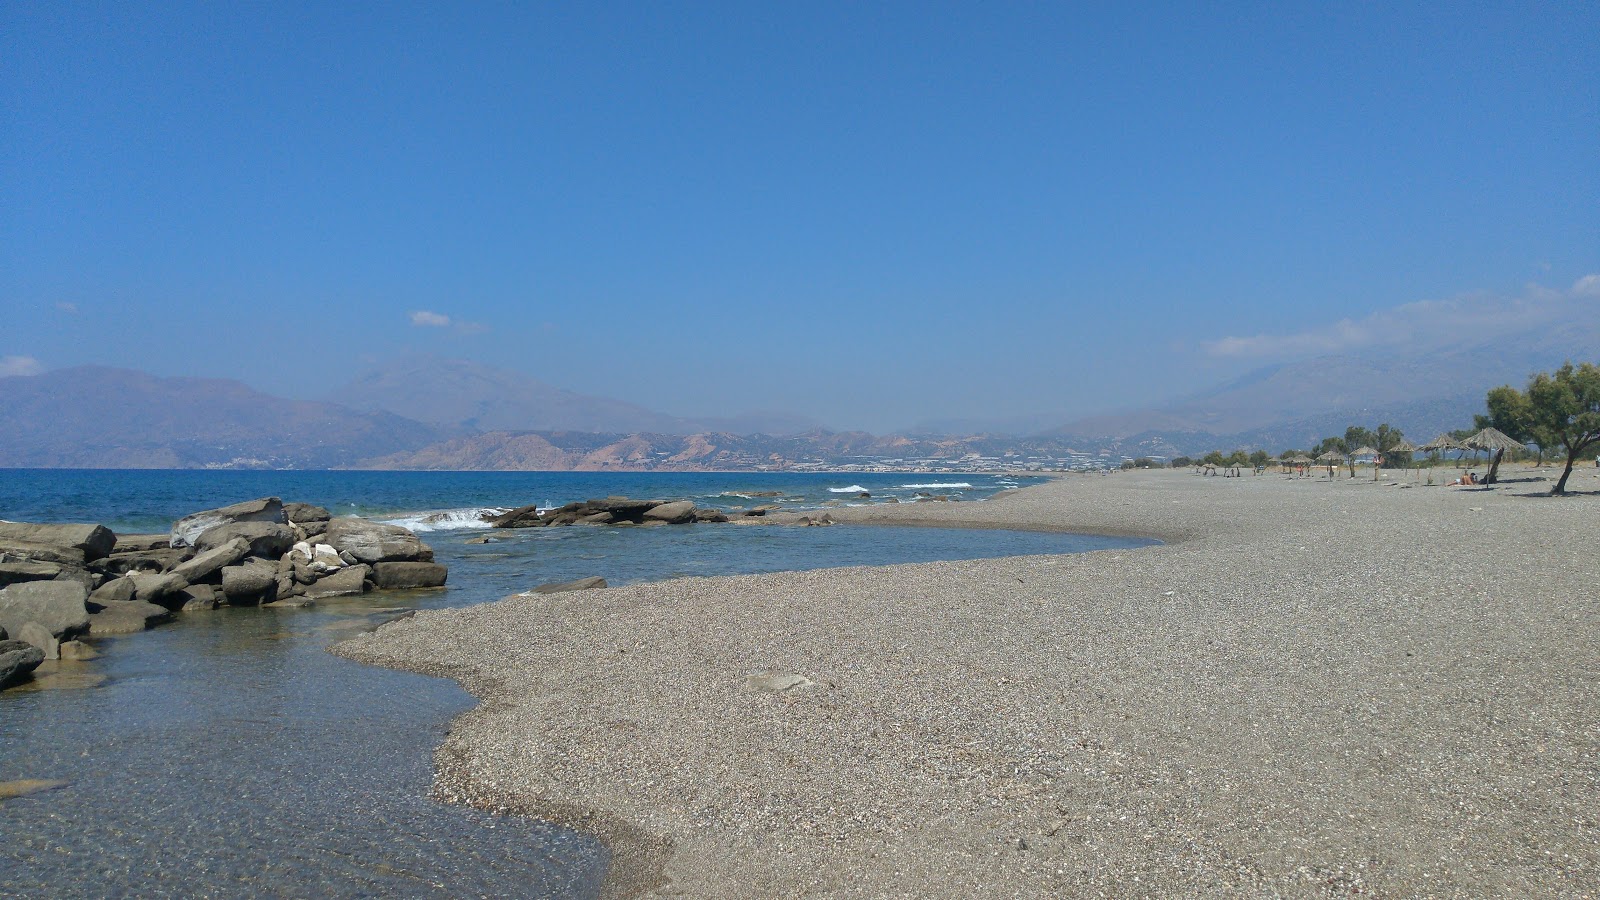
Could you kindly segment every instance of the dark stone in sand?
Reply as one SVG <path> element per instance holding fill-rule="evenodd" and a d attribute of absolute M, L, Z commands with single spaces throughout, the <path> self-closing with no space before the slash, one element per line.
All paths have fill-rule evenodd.
<path fill-rule="evenodd" d="M 575 591 L 603 588 L 609 587 L 604 577 L 593 576 L 591 577 L 565 582 L 544 584 L 531 589 L 528 593 L 541 594 L 552 594 Z"/>

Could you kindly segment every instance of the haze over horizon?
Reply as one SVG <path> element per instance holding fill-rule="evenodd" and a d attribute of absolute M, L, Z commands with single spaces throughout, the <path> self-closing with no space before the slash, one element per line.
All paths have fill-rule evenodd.
<path fill-rule="evenodd" d="M 1265 365 L 1359 351 L 1413 353 L 1502 329 L 1600 318 L 1600 61 L 1592 51 L 1600 7 L 1581 5 L 1491 9 L 1262 7 L 1229 14 L 1181 6 L 1085 10 L 827 6 L 783 11 L 736 6 L 471 9 L 224 8 L 202 5 L 42 7 L 13 4 L 0 11 L 0 117 L 0 376 L 97 363 L 171 375 L 237 378 L 270 393 L 311 397 L 381 360 L 418 353 L 471 359 L 684 418 L 773 410 L 882 434 L 927 421 L 1072 416 L 1161 403 Z"/>

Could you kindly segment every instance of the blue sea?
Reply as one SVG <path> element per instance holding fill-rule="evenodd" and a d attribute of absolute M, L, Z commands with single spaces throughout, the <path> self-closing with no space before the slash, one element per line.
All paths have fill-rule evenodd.
<path fill-rule="evenodd" d="M 981 502 L 1034 479 L 982 475 L 848 474 L 702 474 L 0 470 L 0 520 L 101 523 L 121 533 L 160 532 L 190 512 L 264 495 L 415 527 L 450 570 L 447 589 L 327 599 L 307 609 L 230 609 L 188 614 L 143 634 L 97 640 L 98 660 L 46 664 L 32 688 L 0 691 L 0 780 L 41 779 L 64 782 L 55 790 L 0 802 L 0 892 L 64 897 L 240 895 L 597 897 L 608 851 L 590 836 L 530 820 L 435 803 L 428 797 L 433 753 L 450 721 L 474 702 L 453 682 L 362 666 L 328 654 L 325 647 L 407 610 L 485 602 L 544 583 L 600 575 L 617 585 L 676 577 L 1089 550 L 1143 543 L 1122 539 L 1007 531 L 854 526 L 801 528 L 700 525 L 644 529 L 589 527 L 495 531 L 496 543 L 466 544 L 485 531 L 484 511 L 613 496 L 688 500 L 729 510 L 770 503 L 800 510 L 945 496 L 948 502 Z"/>

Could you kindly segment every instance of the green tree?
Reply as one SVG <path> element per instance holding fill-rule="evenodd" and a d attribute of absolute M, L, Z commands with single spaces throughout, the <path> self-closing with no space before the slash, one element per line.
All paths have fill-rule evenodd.
<path fill-rule="evenodd" d="M 1171 460 L 1170 465 L 1173 468 L 1180 468 L 1189 467 L 1195 463 L 1189 456 L 1180 456 Z"/>
<path fill-rule="evenodd" d="M 1270 458 L 1266 451 L 1258 449 L 1249 455 L 1249 462 L 1253 467 L 1258 468 L 1264 467 L 1268 462 Z"/>
<path fill-rule="evenodd" d="M 1225 459 L 1220 451 L 1214 450 L 1209 452 L 1202 458 L 1201 463 L 1217 466 L 1221 466 L 1225 464 Z"/>
<path fill-rule="evenodd" d="M 1507 384 L 1489 391 L 1486 397 L 1487 415 L 1476 415 L 1473 422 L 1479 431 L 1492 427 L 1514 439 L 1525 443 L 1531 440 L 1531 407 L 1527 396 Z M 1497 450 L 1492 455 L 1489 470 L 1484 480 L 1488 485 L 1497 482 L 1498 469 L 1504 455 L 1505 450 Z"/>
<path fill-rule="evenodd" d="M 1600 366 L 1588 363 L 1575 366 L 1570 361 L 1553 373 L 1538 373 L 1530 380 L 1526 393 L 1529 410 L 1529 435 L 1544 448 L 1563 447 L 1567 454 L 1566 467 L 1550 494 L 1562 494 L 1577 459 L 1590 447 L 1600 442 Z"/>

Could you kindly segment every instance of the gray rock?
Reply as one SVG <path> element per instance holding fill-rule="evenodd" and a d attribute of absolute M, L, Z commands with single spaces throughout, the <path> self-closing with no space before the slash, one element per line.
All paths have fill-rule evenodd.
<path fill-rule="evenodd" d="M 303 526 L 311 523 L 328 522 L 331 518 L 330 510 L 322 507 L 300 502 L 285 503 L 283 507 L 287 520 L 291 523 Z"/>
<path fill-rule="evenodd" d="M 278 558 L 287 552 L 296 542 L 295 532 L 287 525 L 268 522 L 249 521 L 227 523 L 205 531 L 195 538 L 194 545 L 197 550 L 203 552 L 223 546 L 237 539 L 244 539 L 249 545 L 247 556 L 266 558 Z"/>
<path fill-rule="evenodd" d="M 370 567 L 364 564 L 359 564 L 338 571 L 323 578 L 306 588 L 306 596 L 316 598 L 364 593 L 368 589 L 367 578 L 371 571 Z"/>
<path fill-rule="evenodd" d="M 167 572 L 173 569 L 192 554 L 188 548 L 163 548 L 157 549 L 123 552 L 116 552 L 94 563 L 96 570 L 112 576 L 128 574 L 134 572 Z"/>
<path fill-rule="evenodd" d="M 538 586 L 527 592 L 534 594 L 552 594 L 575 591 L 604 588 L 609 586 L 603 577 L 593 576 L 572 581 L 557 583 L 549 583 Z"/>
<path fill-rule="evenodd" d="M 374 588 L 384 590 L 441 587 L 445 584 L 448 572 L 444 565 L 431 562 L 379 562 L 372 566 Z"/>
<path fill-rule="evenodd" d="M 0 557 L 12 562 L 27 561 L 50 563 L 77 568 L 82 568 L 88 563 L 83 550 L 71 547 L 4 538 L 0 538 Z"/>
<path fill-rule="evenodd" d="M 79 582 L 54 580 L 28 582 L 10 585 L 0 590 L 0 628 L 4 628 L 8 634 L 17 635 L 25 623 L 36 621 L 56 637 L 78 633 L 88 627 L 87 589 Z"/>
<path fill-rule="evenodd" d="M 277 598 L 278 581 L 275 565 L 255 560 L 248 560 L 244 564 L 224 567 L 222 571 L 222 592 L 230 605 L 239 606 L 257 605 L 271 602 Z"/>
<path fill-rule="evenodd" d="M 44 654 L 36 647 L 23 641 L 13 640 L 0 641 L 0 688 L 6 687 L 24 680 L 45 660 Z"/>
<path fill-rule="evenodd" d="M 162 604 L 169 602 L 169 598 L 177 598 L 188 585 L 187 581 L 175 572 L 164 574 L 135 574 L 124 577 L 133 583 L 134 591 L 132 600 L 152 604 Z"/>
<path fill-rule="evenodd" d="M 124 602 L 111 602 L 103 605 L 102 609 L 90 616 L 90 635 L 101 636 L 137 633 L 169 618 L 171 614 L 167 608 L 150 603 L 136 600 Z"/>
<path fill-rule="evenodd" d="M 576 518 L 571 524 L 584 525 L 603 525 L 610 524 L 614 521 L 614 517 L 612 513 L 605 511 L 599 511 Z"/>
<path fill-rule="evenodd" d="M 181 577 L 190 584 L 194 584 L 210 581 L 223 567 L 235 564 L 247 555 L 250 543 L 242 539 L 236 539 L 230 543 L 199 555 L 178 565 L 173 569 L 173 573 Z"/>
<path fill-rule="evenodd" d="M 109 555 L 116 542 L 115 534 L 100 524 L 43 524 L 0 522 L 0 540 L 14 541 L 76 549 L 83 553 L 85 562 Z"/>
<path fill-rule="evenodd" d="M 131 577 L 119 577 L 108 581 L 88 595 L 88 602 L 92 604 L 112 601 L 125 602 L 135 599 L 137 592 L 136 582 Z M 161 576 L 143 576 L 147 578 Z"/>
<path fill-rule="evenodd" d="M 97 658 L 101 655 L 94 647 L 79 640 L 71 640 L 59 643 L 58 651 L 61 659 L 72 661 L 85 661 Z"/>
<path fill-rule="evenodd" d="M 209 585 L 192 585 L 184 590 L 177 599 L 183 600 L 179 608 L 182 612 L 189 612 L 205 610 L 214 610 L 219 606 L 218 593 L 217 589 Z"/>
<path fill-rule="evenodd" d="M 343 553 L 347 552 L 359 562 L 371 564 L 379 562 L 431 560 L 431 551 L 408 529 L 352 517 L 339 517 L 331 520 L 322 540 Z"/>
<path fill-rule="evenodd" d="M 279 498 L 267 497 L 195 513 L 178 520 L 174 525 L 170 535 L 171 547 L 190 546 L 202 533 L 220 525 L 236 522 L 263 522 L 286 524 L 283 504 Z"/>
<path fill-rule="evenodd" d="M 697 508 L 693 514 L 693 521 L 697 523 L 725 523 L 729 521 L 728 516 L 720 510 L 705 508 Z"/>
<path fill-rule="evenodd" d="M 21 560 L 13 562 L 0 562 L 0 587 L 21 582 L 54 579 L 63 572 L 62 565 L 52 562 L 45 562 Z"/>
<path fill-rule="evenodd" d="M 466 539 L 464 543 L 470 545 L 478 545 L 495 543 L 496 539 L 487 535 L 480 535 Z"/>
<path fill-rule="evenodd" d="M 642 518 L 647 521 L 660 521 L 672 524 L 684 524 L 694 520 L 695 506 L 691 500 L 679 500 L 655 506 L 643 513 Z"/>
<path fill-rule="evenodd" d="M 60 659 L 59 648 L 60 643 L 57 638 L 37 622 L 28 622 L 21 627 L 15 635 L 16 639 L 24 641 L 41 650 L 47 660 Z"/>
<path fill-rule="evenodd" d="M 137 552 L 166 549 L 170 548 L 170 534 L 162 533 L 160 534 L 118 534 L 112 553 Z"/>

